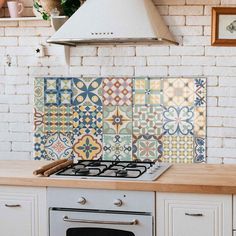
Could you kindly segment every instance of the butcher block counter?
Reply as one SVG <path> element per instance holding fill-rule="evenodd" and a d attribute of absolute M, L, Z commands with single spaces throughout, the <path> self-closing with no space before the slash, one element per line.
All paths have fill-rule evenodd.
<path fill-rule="evenodd" d="M 95 180 L 68 179 L 64 178 L 40 177 L 33 175 L 33 171 L 44 165 L 50 163 L 45 161 L 0 161 L 0 185 L 17 186 L 34 186 L 79 188 L 125 190 L 153 191 L 162 192 L 194 193 L 204 193 L 227 194 L 236 194 L 236 165 L 231 165 L 223 164 L 225 165 L 201 164 L 188 164 L 184 165 L 178 164 L 174 165 L 157 180 L 152 182 L 150 181 L 133 181 Z"/>

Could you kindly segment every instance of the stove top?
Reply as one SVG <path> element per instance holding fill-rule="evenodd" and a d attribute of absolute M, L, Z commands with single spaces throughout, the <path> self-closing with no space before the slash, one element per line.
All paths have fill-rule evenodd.
<path fill-rule="evenodd" d="M 143 162 L 109 161 L 85 161 L 81 160 L 83 161 L 79 161 L 71 166 L 59 171 L 51 176 L 56 177 L 70 178 L 89 179 L 108 179 L 140 181 L 140 180 L 153 181 L 155 180 L 171 166 L 171 164 L 165 163 L 155 162 L 157 163 L 151 162 Z"/>

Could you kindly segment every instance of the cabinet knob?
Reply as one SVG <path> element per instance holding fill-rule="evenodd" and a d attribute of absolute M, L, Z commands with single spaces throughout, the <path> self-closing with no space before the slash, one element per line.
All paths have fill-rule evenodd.
<path fill-rule="evenodd" d="M 82 205 L 85 205 L 87 201 L 84 197 L 80 197 L 82 198 L 79 198 L 78 203 Z"/>
<path fill-rule="evenodd" d="M 118 199 L 114 200 L 113 204 L 118 207 L 120 207 L 124 204 L 123 203 L 121 199 Z"/>

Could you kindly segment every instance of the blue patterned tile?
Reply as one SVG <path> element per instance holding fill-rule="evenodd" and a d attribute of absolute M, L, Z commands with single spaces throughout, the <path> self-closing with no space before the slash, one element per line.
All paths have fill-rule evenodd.
<path fill-rule="evenodd" d="M 203 138 L 196 137 L 194 141 L 195 141 L 194 146 L 194 161 L 195 163 L 199 163 L 206 162 L 206 140 L 207 139 Z"/>
<path fill-rule="evenodd" d="M 74 78 L 73 81 L 73 104 L 77 106 L 79 105 L 90 106 L 94 106 L 94 105 L 98 106 L 102 106 L 102 78 L 95 78 L 97 79 L 91 78 L 84 78 L 82 79 L 78 78 Z"/>

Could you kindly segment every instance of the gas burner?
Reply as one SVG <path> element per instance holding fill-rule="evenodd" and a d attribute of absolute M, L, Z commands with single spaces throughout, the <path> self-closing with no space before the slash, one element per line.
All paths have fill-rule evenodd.
<path fill-rule="evenodd" d="M 102 161 L 104 160 L 89 161 L 82 160 L 72 166 L 59 171 L 53 176 L 60 177 L 80 178 L 87 179 L 91 178 L 110 179 L 115 179 L 138 180 L 154 180 L 156 179 L 171 166 L 171 164 L 165 163 L 160 163 L 160 167 L 157 168 L 157 163 L 152 162 L 148 162 L 134 161 L 135 162 L 127 161 Z"/>
<path fill-rule="evenodd" d="M 88 165 L 91 166 L 95 166 L 93 167 L 101 166 L 101 161 L 96 161 L 92 162 Z"/>
<path fill-rule="evenodd" d="M 134 163 L 129 163 L 127 167 L 130 168 L 136 168 L 138 166 L 136 162 L 132 162 Z"/>
<path fill-rule="evenodd" d="M 124 170 L 117 170 L 115 171 L 116 175 L 117 176 L 122 177 L 126 177 L 128 175 L 128 171 L 123 169 Z"/>
<path fill-rule="evenodd" d="M 91 171 L 87 168 L 81 168 L 77 169 L 73 172 L 75 172 L 75 175 L 82 176 L 87 176 L 90 172 Z"/>

